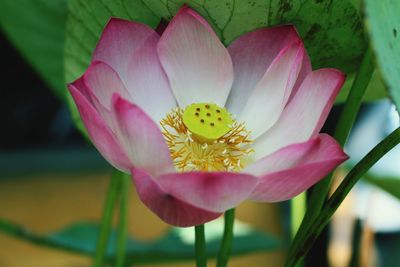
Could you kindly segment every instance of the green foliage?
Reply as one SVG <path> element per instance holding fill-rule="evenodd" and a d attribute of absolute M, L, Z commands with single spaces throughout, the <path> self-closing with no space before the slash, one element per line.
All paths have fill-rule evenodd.
<path fill-rule="evenodd" d="M 177 228 L 173 228 L 158 240 L 150 241 L 142 241 L 132 238 L 128 238 L 126 261 L 128 265 L 136 263 L 147 263 L 166 262 L 190 260 L 194 259 L 194 243 L 186 237 L 189 229 L 192 234 L 194 229 Z M 96 242 L 98 236 L 99 228 L 96 224 L 83 222 L 75 224 L 52 234 L 46 235 L 38 235 L 25 230 L 21 226 L 0 220 L 0 231 L 13 236 L 21 238 L 39 245 L 65 250 L 86 255 L 93 256 L 95 252 Z M 235 235 L 232 253 L 234 255 L 240 255 L 257 251 L 274 250 L 280 248 L 280 242 L 274 237 L 268 234 L 252 229 L 247 229 L 241 233 Z M 215 257 L 218 251 L 221 239 L 220 235 L 215 236 L 207 235 L 207 251 L 209 257 Z M 106 261 L 111 262 L 115 262 L 117 237 L 116 231 L 112 231 L 106 253 Z"/>
<path fill-rule="evenodd" d="M 65 98 L 65 89 L 63 65 L 64 44 L 65 34 L 65 27 L 67 15 L 67 0 L 21 0 L 17 1 L 13 0 L 0 0 L 0 23 L 3 31 L 21 53 L 48 84 L 57 96 L 61 98 Z"/>
<path fill-rule="evenodd" d="M 366 27 L 369 33 L 372 46 L 375 52 L 377 64 L 379 67 L 383 78 L 389 90 L 390 95 L 396 105 L 398 110 L 400 109 L 400 26 L 400 2 L 397 0 L 365 0 L 365 19 Z"/>
<path fill-rule="evenodd" d="M 400 200 L 400 178 L 396 177 L 379 177 L 369 174 L 367 174 L 364 178 L 364 180 L 380 188 L 389 193 Z"/>

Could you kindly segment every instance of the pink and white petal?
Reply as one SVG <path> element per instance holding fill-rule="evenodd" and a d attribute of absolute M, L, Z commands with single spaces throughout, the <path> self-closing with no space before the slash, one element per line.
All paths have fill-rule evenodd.
<path fill-rule="evenodd" d="M 73 85 L 68 85 L 68 88 L 80 113 L 82 120 L 93 143 L 105 159 L 110 162 L 113 166 L 122 171 L 128 172 L 132 166 L 131 162 L 113 133 L 93 106 L 85 96 Z"/>
<path fill-rule="evenodd" d="M 121 79 L 125 82 L 127 73 L 126 72 L 129 61 L 138 48 L 142 47 L 148 38 L 153 38 L 158 35 L 155 31 L 146 25 L 140 23 L 127 21 L 127 20 L 115 18 L 111 18 L 104 30 L 97 45 L 93 55 L 93 61 L 101 61 L 105 62 L 109 65 L 120 75 Z"/>
<path fill-rule="evenodd" d="M 289 199 L 306 190 L 324 177 L 336 167 L 348 158 L 338 143 L 328 135 L 323 134 L 304 143 L 297 144 L 286 147 L 258 161 L 244 171 L 260 177 L 260 181 L 250 198 L 255 201 L 270 202 L 275 202 Z"/>
<path fill-rule="evenodd" d="M 204 19 L 203 19 L 188 7 L 183 7 L 175 16 L 166 29 L 163 34 L 158 45 L 158 54 L 162 65 L 169 79 L 173 91 L 179 106 L 184 107 L 192 103 L 209 102 L 224 106 L 230 90 L 233 80 L 233 70 L 231 58 L 227 50 Z"/>
<path fill-rule="evenodd" d="M 83 76 L 82 76 L 70 84 L 67 84 L 68 90 L 71 86 L 72 87 L 76 90 L 77 90 L 92 104 L 93 104 L 92 99 L 93 94 L 91 94 L 90 89 L 88 89 L 83 79 Z"/>
<path fill-rule="evenodd" d="M 341 88 L 345 79 L 345 75 L 341 72 L 335 69 L 320 69 L 309 74 L 304 81 L 296 94 L 287 105 L 277 123 L 269 130 L 257 139 L 253 144 L 256 159 L 263 157 L 281 148 L 291 144 L 303 142 L 318 134 L 331 109 L 335 99 Z"/>
<path fill-rule="evenodd" d="M 94 94 L 92 89 L 88 87 L 88 85 L 85 80 L 85 73 L 83 76 L 78 79 L 68 86 L 72 86 L 80 92 L 93 107 L 106 125 L 109 127 L 110 131 L 114 134 L 115 124 L 111 113 L 109 108 L 104 106 L 95 94 Z"/>
<path fill-rule="evenodd" d="M 155 122 L 159 122 L 170 111 L 177 106 L 175 98 L 170 87 L 169 82 L 158 58 L 156 50 L 159 39 L 159 36 L 153 35 L 146 40 L 143 46 L 137 49 L 136 53 L 133 54 L 128 65 L 127 74 L 127 86 L 132 102 L 141 107 Z"/>
<path fill-rule="evenodd" d="M 112 97 L 113 93 L 118 93 L 125 98 L 129 97 L 129 94 L 118 74 L 107 64 L 103 62 L 99 61 L 93 61 L 86 71 L 83 76 L 83 81 L 86 86 L 89 90 L 103 106 L 110 110 Z"/>
<path fill-rule="evenodd" d="M 184 172 L 182 173 L 165 174 L 157 178 L 157 182 L 162 189 L 177 198 L 191 205 L 207 210 L 215 212 L 223 212 L 238 205 L 243 201 L 248 198 L 249 194 L 253 191 L 258 181 L 257 177 L 248 174 L 221 172 Z"/>
<path fill-rule="evenodd" d="M 307 51 L 305 51 L 304 55 L 301 69 L 298 75 L 297 80 L 293 88 L 288 101 L 289 103 L 291 100 L 297 92 L 304 80 L 312 71 L 312 67 L 310 59 L 307 53 Z"/>
<path fill-rule="evenodd" d="M 257 176 L 261 176 L 269 173 L 276 172 L 302 165 L 315 162 L 326 157 L 341 157 L 345 158 L 347 157 L 335 139 L 326 134 L 320 134 L 315 137 L 302 143 L 291 144 L 275 152 L 260 159 L 246 167 L 243 172 Z"/>
<path fill-rule="evenodd" d="M 115 132 L 115 122 L 110 111 L 111 101 L 111 95 L 114 93 L 113 90 L 117 91 L 126 95 L 126 90 L 122 82 L 119 78 L 117 73 L 109 66 L 105 62 L 96 61 L 91 63 L 91 64 L 83 76 L 78 79 L 71 84 L 84 96 L 85 96 L 88 101 L 95 108 L 99 115 L 108 126 L 112 132 Z"/>
<path fill-rule="evenodd" d="M 159 128 L 145 112 L 136 105 L 129 102 L 117 94 L 113 95 L 113 112 L 118 126 L 117 135 L 122 145 L 125 149 L 134 166 L 145 170 L 150 174 L 154 176 L 158 176 L 164 173 L 175 171 L 168 147 Z"/>
<path fill-rule="evenodd" d="M 140 198 L 146 206 L 156 214 L 160 218 L 167 223 L 173 225 L 181 227 L 186 227 L 203 224 L 219 217 L 221 213 L 209 211 L 196 207 L 185 202 L 166 192 L 156 183 L 154 178 L 141 169 L 133 168 L 132 171 L 132 176 Z"/>
<path fill-rule="evenodd" d="M 302 42 L 296 31 L 295 27 L 291 25 L 282 26 L 260 29 L 243 35 L 238 38 L 229 45 L 228 50 L 231 56 L 233 62 L 234 76 L 234 81 L 227 103 L 227 107 L 230 112 L 234 114 L 240 114 L 247 100 L 257 84 L 261 79 L 273 61 L 281 51 L 291 44 L 297 42 Z M 305 55 L 303 62 L 303 69 L 300 73 L 311 70 L 308 57 Z"/>
<path fill-rule="evenodd" d="M 104 104 L 99 100 L 98 96 L 96 96 L 94 92 L 95 90 L 91 88 L 89 83 L 85 80 L 85 75 L 87 75 L 88 70 L 84 75 L 72 83 L 71 85 L 81 93 L 94 108 L 98 113 L 98 114 L 104 122 L 109 128 L 113 134 L 115 133 L 116 125 L 115 119 L 114 119 L 110 109 L 110 105 L 103 97 Z M 89 68 L 91 68 L 92 64 Z"/>
<path fill-rule="evenodd" d="M 290 45 L 279 53 L 253 91 L 250 95 L 242 111 L 238 116 L 238 120 L 246 123 L 246 127 L 251 133 L 252 138 L 255 139 L 266 131 L 277 121 L 289 98 L 293 87 L 300 71 L 305 52 L 303 45 L 297 42 Z"/>

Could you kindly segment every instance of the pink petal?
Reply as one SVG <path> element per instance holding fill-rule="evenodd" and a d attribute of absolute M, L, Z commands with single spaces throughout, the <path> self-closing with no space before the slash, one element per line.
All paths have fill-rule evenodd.
<path fill-rule="evenodd" d="M 152 177 L 142 170 L 134 168 L 132 170 L 132 174 L 139 196 L 146 206 L 147 206 L 161 219 L 169 224 L 182 227 L 185 227 L 203 224 L 219 217 L 222 213 L 216 213 L 199 208 L 189 204 L 164 191 L 155 181 Z"/>
<path fill-rule="evenodd" d="M 91 95 L 95 96 L 93 95 L 95 94 L 91 94 L 90 90 L 87 86 L 83 80 L 83 76 L 72 82 L 74 83 L 67 84 L 67 87 L 69 90 L 72 85 L 74 89 L 78 91 L 92 104 L 93 104 L 92 100 L 91 99 Z"/>
<path fill-rule="evenodd" d="M 277 123 L 269 130 L 256 140 L 253 144 L 256 159 L 260 158 L 288 145 L 303 142 L 315 135 L 319 132 L 331 109 L 335 99 L 343 84 L 345 79 L 345 75 L 339 71 L 334 69 L 320 69 L 309 74 L 302 84 L 297 93 L 287 105 Z"/>
<path fill-rule="evenodd" d="M 203 19 L 188 7 L 183 7 L 174 17 L 163 34 L 158 45 L 158 52 L 161 63 L 165 70 L 169 79 L 172 89 L 180 106 L 184 107 L 195 102 L 211 102 L 219 105 L 224 106 L 232 84 L 233 78 L 233 72 L 231 59 L 227 50 L 204 19 Z"/>
<path fill-rule="evenodd" d="M 137 49 L 135 53 L 132 56 L 128 65 L 127 76 L 128 88 L 132 102 L 141 107 L 154 121 L 158 122 L 177 105 L 169 84 L 167 77 L 158 58 L 156 50 L 159 39 L 159 35 L 153 35 L 147 39 L 143 46 Z"/>
<path fill-rule="evenodd" d="M 297 80 L 291 92 L 290 97 L 288 102 L 292 101 L 291 100 L 296 94 L 302 83 L 307 76 L 308 74 L 312 72 L 312 68 L 311 64 L 310 59 L 306 51 L 305 51 L 304 55 L 301 69 L 299 74 L 298 75 Z"/>
<path fill-rule="evenodd" d="M 76 104 L 81 116 L 83 122 L 93 143 L 105 159 L 111 163 L 116 168 L 128 173 L 132 165 L 113 133 L 96 110 L 85 96 L 75 86 L 70 84 L 68 88 Z"/>
<path fill-rule="evenodd" d="M 93 107 L 96 111 L 104 123 L 109 128 L 113 135 L 114 135 L 114 127 L 112 115 L 110 111 L 109 107 L 104 106 L 85 80 L 85 75 L 86 75 L 88 71 L 86 71 L 83 76 L 82 76 L 71 84 L 76 89 L 80 92 Z M 92 64 L 88 67 L 91 68 L 93 64 Z"/>
<path fill-rule="evenodd" d="M 259 160 L 245 169 L 244 171 L 256 175 L 260 176 L 260 181 L 250 198 L 255 201 L 270 202 L 275 202 L 289 199 L 297 195 L 306 190 L 324 177 L 340 164 L 348 158 L 338 143 L 331 137 L 325 134 L 321 134 L 314 138 L 304 143 L 291 145 L 281 149 L 274 153 Z"/>
<path fill-rule="evenodd" d="M 93 58 L 94 61 L 104 61 L 116 71 L 125 85 L 127 92 L 118 92 L 125 98 L 130 100 L 134 103 L 139 106 L 157 122 L 161 120 L 172 108 L 176 107 L 176 102 L 171 90 L 166 76 L 162 68 L 158 58 L 156 48 L 160 37 L 154 30 L 143 24 L 112 18 L 107 25 L 96 48 Z M 110 93 L 105 96 L 109 97 L 117 89 L 109 89 Z M 163 99 L 163 101 L 154 101 L 154 99 Z"/>
<path fill-rule="evenodd" d="M 162 189 L 177 198 L 191 205 L 207 210 L 215 212 L 223 212 L 238 205 L 248 197 L 255 187 L 258 181 L 256 177 L 248 174 L 221 172 L 184 172 L 182 173 L 165 174 L 157 178 L 157 182 Z"/>
<path fill-rule="evenodd" d="M 121 143 L 126 150 L 129 157 L 136 168 L 140 168 L 145 170 L 152 175 L 157 176 L 163 173 L 175 171 L 168 147 L 159 128 L 147 114 L 136 105 L 129 102 L 122 98 L 117 93 L 113 97 L 113 110 L 118 127 L 118 132 L 117 134 Z"/>
<path fill-rule="evenodd" d="M 296 42 L 283 49 L 280 53 L 273 61 L 264 75 L 250 95 L 242 111 L 239 115 L 238 120 L 246 122 L 246 128 L 251 131 L 252 138 L 256 138 L 266 131 L 277 121 L 289 98 L 300 71 L 305 52 L 303 45 L 298 42 Z"/>
<path fill-rule="evenodd" d="M 115 132 L 116 127 L 114 119 L 110 111 L 112 95 L 113 93 L 117 92 L 125 96 L 128 95 L 127 90 L 117 74 L 110 66 L 103 62 L 99 61 L 96 61 L 91 63 L 84 75 L 73 83 L 74 87 L 82 93 L 97 111 L 102 119 L 108 126 L 112 132 Z"/>
<path fill-rule="evenodd" d="M 247 33 L 241 36 L 229 45 L 228 50 L 232 58 L 234 71 L 234 83 L 227 102 L 228 110 L 234 114 L 239 114 L 242 110 L 252 92 L 278 54 L 289 45 L 296 42 L 302 42 L 294 27 L 290 25 L 274 27 L 260 29 L 253 32 Z M 305 55 L 302 66 L 302 70 L 299 79 L 304 78 L 306 73 L 311 72 L 311 67 L 308 56 Z"/>
<path fill-rule="evenodd" d="M 130 96 L 126 89 L 118 74 L 107 64 L 103 62 L 99 61 L 93 61 L 84 74 L 82 78 L 86 86 L 89 90 L 104 107 L 110 109 L 111 105 L 112 96 L 115 92 L 126 98 Z"/>
<path fill-rule="evenodd" d="M 126 81 L 127 69 L 129 61 L 138 48 L 143 46 L 148 38 L 153 38 L 158 35 L 153 29 L 143 24 L 115 18 L 111 18 L 104 30 L 93 54 L 93 61 L 101 61 L 105 62 L 113 68 L 120 76 L 124 82 Z"/>

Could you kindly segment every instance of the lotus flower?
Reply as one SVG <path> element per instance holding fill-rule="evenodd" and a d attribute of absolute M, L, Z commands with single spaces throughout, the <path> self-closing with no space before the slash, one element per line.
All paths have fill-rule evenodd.
<path fill-rule="evenodd" d="M 223 212 L 236 206 L 246 199 L 261 202 L 275 202 L 289 199 L 306 190 L 348 158 L 332 137 L 319 132 L 346 77 L 340 71 L 333 69 L 321 69 L 313 71 L 302 42 L 294 27 L 289 25 L 261 29 L 242 35 L 225 48 L 208 23 L 189 7 L 182 7 L 161 35 L 144 24 L 112 18 L 105 28 L 94 52 L 92 62 L 82 77 L 68 86 L 92 141 L 99 151 L 112 165 L 120 170 L 131 173 L 140 198 L 156 215 L 169 224 L 185 227 L 201 224 L 219 217 Z"/>

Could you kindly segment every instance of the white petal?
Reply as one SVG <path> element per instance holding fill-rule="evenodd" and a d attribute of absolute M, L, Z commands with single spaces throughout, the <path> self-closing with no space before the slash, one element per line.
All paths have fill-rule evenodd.
<path fill-rule="evenodd" d="M 297 41 L 302 42 L 294 26 L 290 25 L 284 25 L 282 26 L 264 28 L 244 34 L 231 43 L 228 48 L 230 54 L 233 62 L 234 74 L 234 82 L 226 104 L 229 111 L 234 114 L 240 114 L 249 97 L 257 84 L 261 79 L 273 61 L 284 48 Z M 305 61 L 303 66 L 310 66 L 308 57 L 304 57 Z M 312 68 L 307 68 L 306 72 Z"/>
<path fill-rule="evenodd" d="M 130 100 L 142 109 L 157 123 L 166 116 L 166 114 L 176 107 L 176 101 L 169 84 L 168 80 L 159 60 L 156 49 L 159 39 L 159 35 L 153 35 L 152 37 L 147 39 L 143 46 L 137 49 L 136 51 L 131 57 L 127 70 L 127 88 L 130 95 Z"/>
<path fill-rule="evenodd" d="M 158 53 L 162 64 L 167 74 L 173 91 L 179 106 L 184 107 L 192 103 L 209 102 L 214 103 L 222 107 L 224 106 L 232 84 L 233 78 L 233 69 L 231 59 L 227 50 L 220 41 L 205 20 L 189 8 L 183 7 L 170 23 L 162 36 L 158 46 Z"/>
<path fill-rule="evenodd" d="M 289 98 L 290 94 L 299 74 L 304 56 L 305 53 L 304 48 L 300 42 L 296 42 L 290 45 L 280 53 L 271 65 L 250 96 L 241 114 L 239 114 L 238 119 L 246 123 L 246 128 L 251 131 L 252 138 L 256 138 L 266 131 L 277 121 Z"/>
<path fill-rule="evenodd" d="M 337 70 L 333 69 L 320 69 L 309 74 L 306 78 L 293 98 L 285 108 L 277 123 L 269 130 L 257 139 L 253 144 L 256 159 L 260 158 L 288 145 L 306 141 L 319 132 L 328 115 L 336 97 L 342 86 L 345 78 L 344 74 Z"/>

